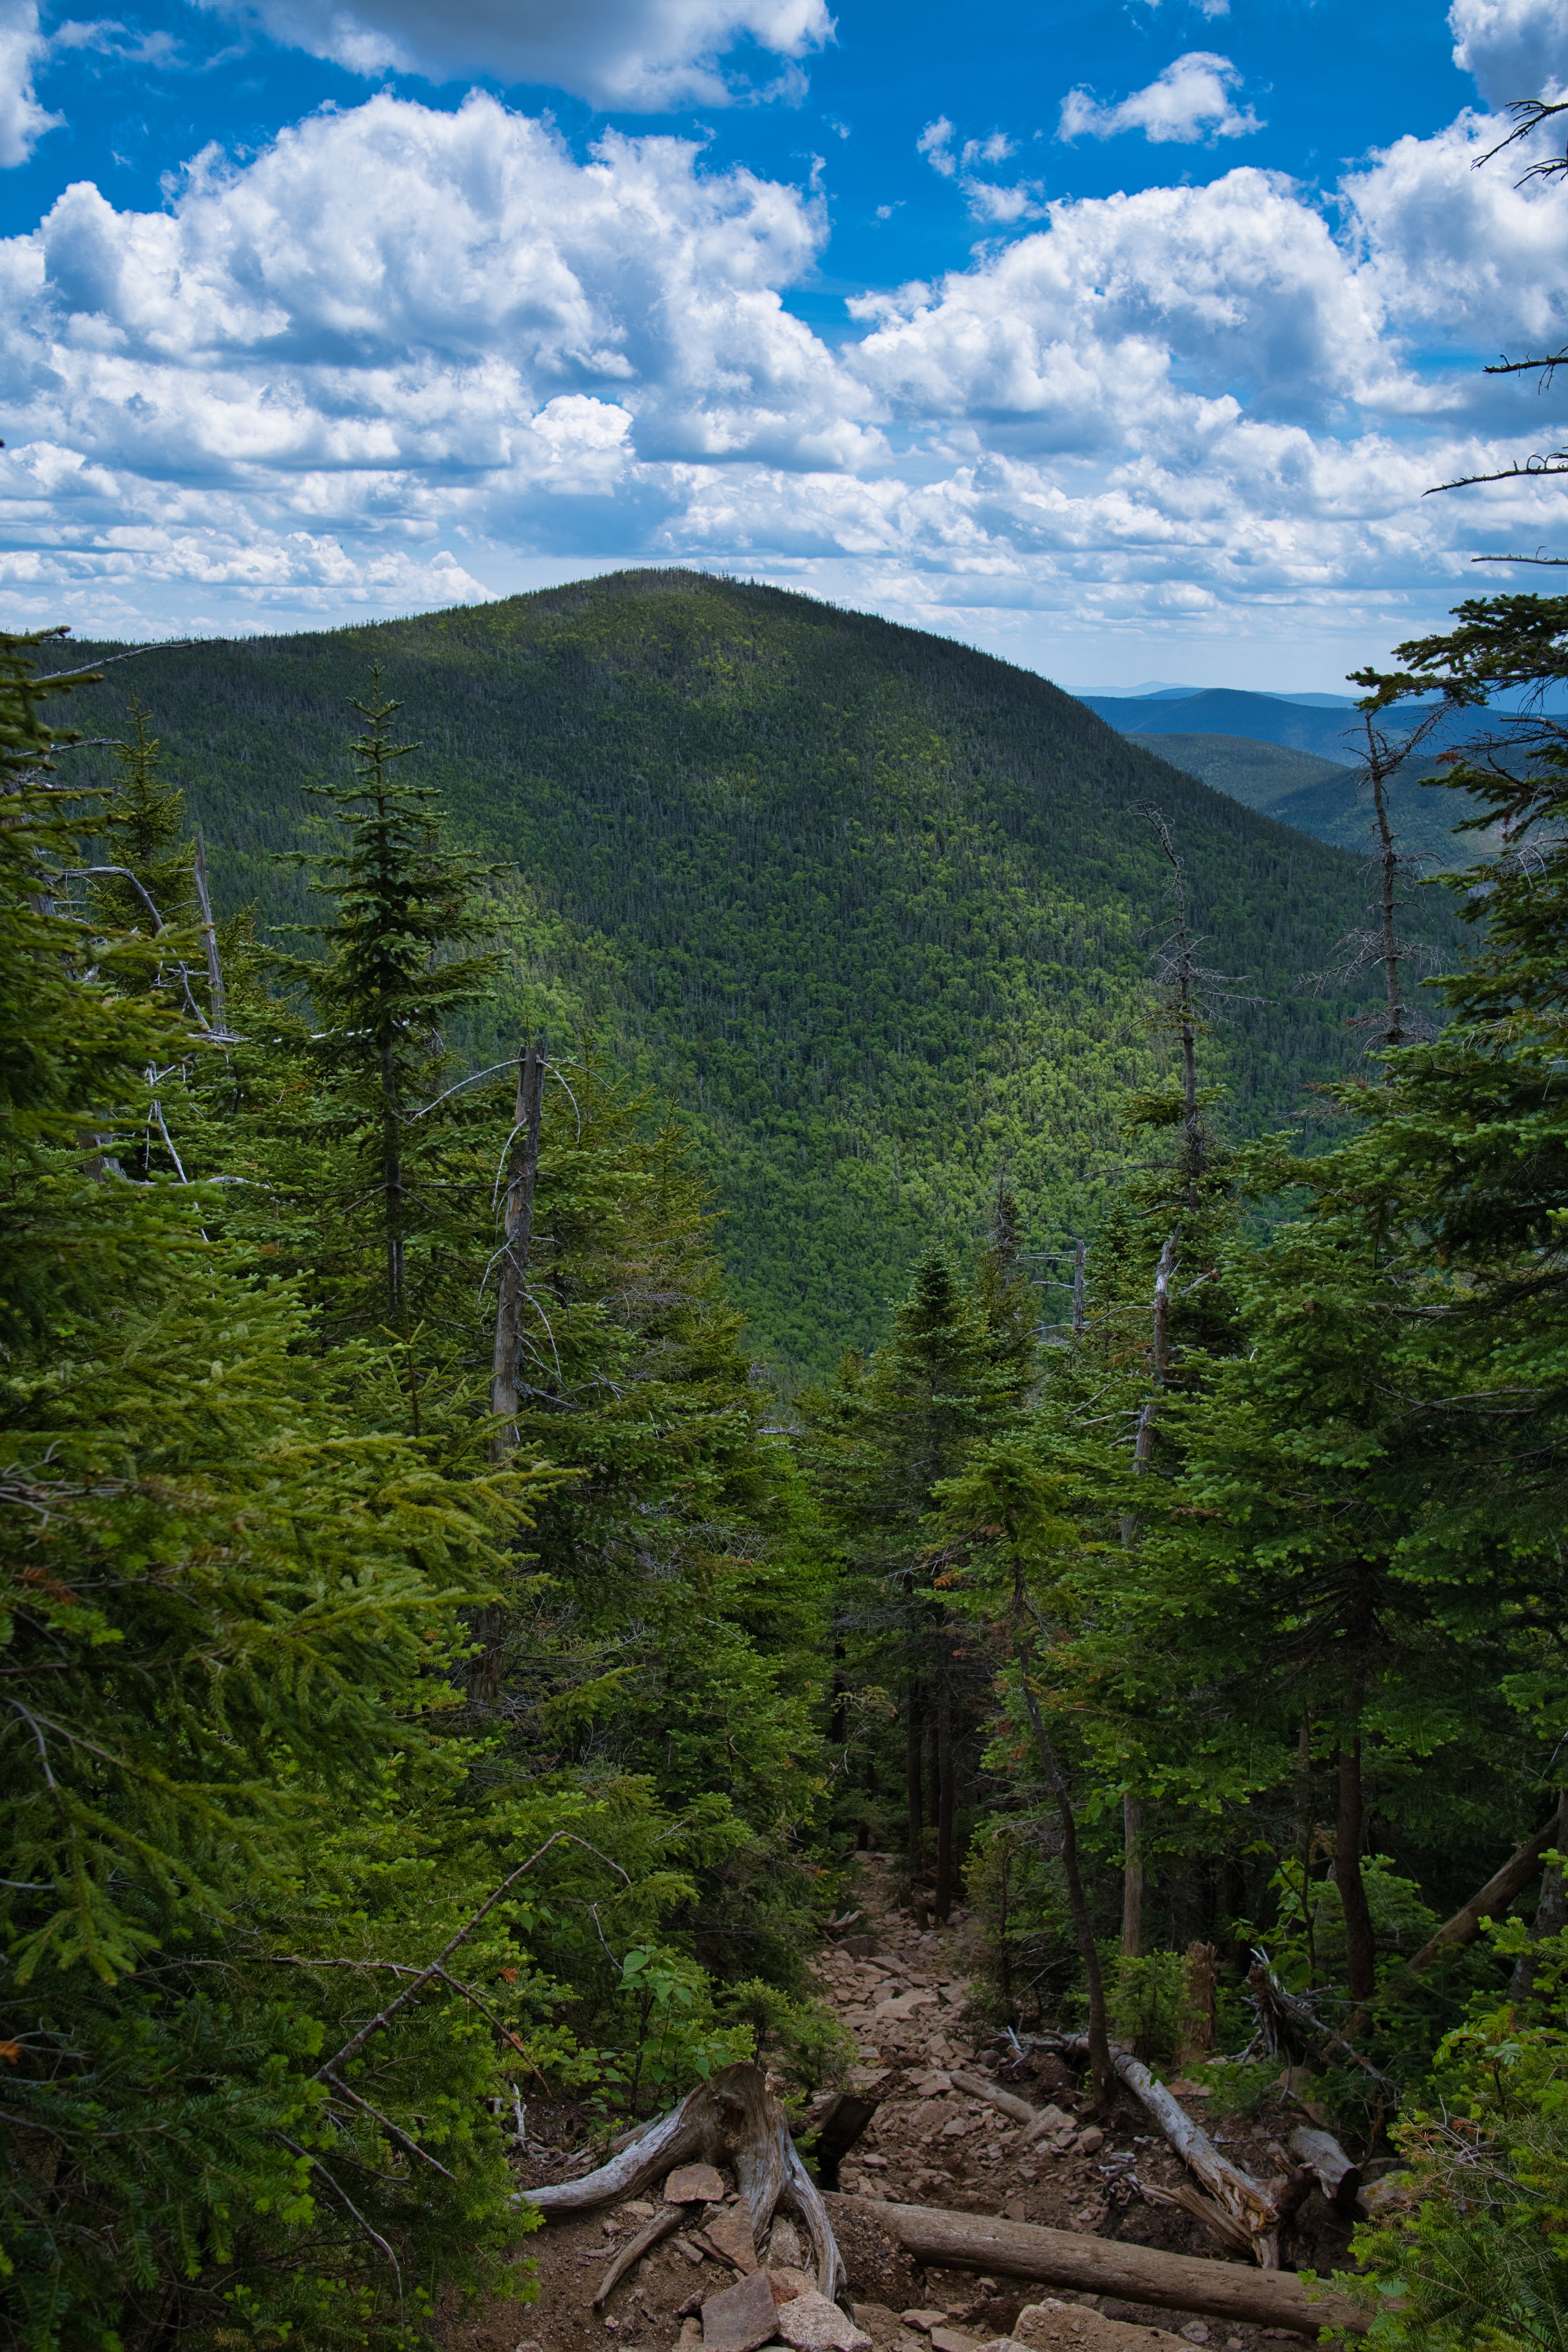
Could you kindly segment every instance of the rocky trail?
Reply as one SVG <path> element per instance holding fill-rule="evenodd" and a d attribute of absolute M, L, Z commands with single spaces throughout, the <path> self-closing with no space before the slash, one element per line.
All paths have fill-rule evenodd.
<path fill-rule="evenodd" d="M 734 2171 L 693 2165 L 602 2211 L 554 2214 L 521 2245 L 539 2269 L 538 2303 L 446 2317 L 443 2352 L 760 2352 L 771 2345 L 805 2352 L 1005 2352 L 1010 2344 L 1032 2352 L 1184 2352 L 1194 2344 L 1230 2352 L 1302 2344 L 1303 2334 L 920 2262 L 900 2244 L 891 2208 L 914 2207 L 1038 2225 L 1124 2246 L 1226 2263 L 1225 2252 L 1204 2224 L 1170 2201 L 1190 2178 L 1140 2103 L 1123 2089 L 1110 2119 L 1097 2122 L 1081 2074 L 1059 2054 L 1019 2049 L 974 2019 L 969 1990 L 976 1933 L 962 1910 L 940 1928 L 895 1906 L 896 1881 L 885 1857 L 861 1856 L 858 1915 L 849 1932 L 812 1963 L 820 1995 L 856 2038 L 859 2053 L 847 2087 L 875 2107 L 868 2123 L 821 2183 L 847 2279 L 837 2306 L 816 2294 L 805 2230 L 778 2217 L 759 2247 Z M 1281 2263 L 1324 2273 L 1347 2263 L 1349 2226 L 1315 2189 L 1284 2226 Z M 1302 2118 L 1273 2108 L 1256 2123 L 1204 2125 L 1226 2157 L 1262 2179 L 1290 2167 L 1277 2135 Z M 520 2188 L 530 2190 L 587 2172 L 589 2159 L 553 2164 L 533 2144 L 517 2165 Z M 1031 2123 L 997 2110 L 984 2090 L 1026 2104 Z M 1205 2102 L 1193 2085 L 1175 2085 L 1185 2109 L 1201 2122 Z"/>

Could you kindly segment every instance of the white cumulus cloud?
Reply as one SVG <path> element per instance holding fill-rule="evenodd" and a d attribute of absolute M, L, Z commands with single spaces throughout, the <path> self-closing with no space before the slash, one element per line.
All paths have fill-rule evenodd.
<path fill-rule="evenodd" d="M 1557 191 L 1471 166 L 1500 123 L 1469 117 L 1435 139 L 1400 141 L 1345 181 L 1331 212 L 1283 176 L 1243 166 L 1201 184 L 1055 204 L 1006 244 L 980 246 L 966 267 L 854 301 L 849 334 L 830 343 L 790 313 L 785 294 L 814 268 L 827 231 L 822 199 L 741 170 L 713 171 L 692 142 L 609 135 L 580 162 L 552 129 L 479 93 L 450 113 L 384 95 L 300 123 L 246 163 L 199 157 L 163 212 L 119 211 L 88 182 L 68 189 L 33 234 L 0 244 L 0 389 L 11 446 L 0 457 L 0 604 L 8 614 L 134 630 L 285 624 L 455 600 L 616 561 L 697 561 L 786 581 L 1020 652 L 1055 639 L 1332 636 L 1349 663 L 1437 618 L 1478 546 L 1535 545 L 1552 528 L 1528 486 L 1427 500 L 1429 483 L 1521 455 L 1563 427 L 1563 403 L 1480 375 L 1474 353 L 1562 331 L 1568 211 Z M 966 194 L 1010 157 L 939 121 L 925 151 Z"/>
<path fill-rule="evenodd" d="M 971 216 L 984 223 L 1009 225 L 1025 218 L 1039 218 L 1044 213 L 1043 189 L 1038 182 L 1027 181 L 1009 184 L 980 178 L 978 166 L 994 166 L 1016 155 L 1015 142 L 999 130 L 982 139 L 970 139 L 956 148 L 954 127 L 945 116 L 927 123 L 916 142 L 917 150 L 940 175 L 957 182 L 964 194 Z M 890 212 L 879 212 L 879 217 L 890 217 Z"/>
<path fill-rule="evenodd" d="M 1558 97 L 1568 86 L 1568 15 L 1560 0 L 1454 0 L 1447 21 L 1455 38 L 1454 63 L 1474 78 L 1484 99 L 1495 106 L 1542 96 Z"/>
<path fill-rule="evenodd" d="M 37 0 L 0 0 L 0 168 L 14 168 L 26 162 L 43 133 L 58 125 L 62 118 L 49 113 L 37 100 L 32 79 L 47 53 L 49 43 L 40 27 Z"/>
<path fill-rule="evenodd" d="M 754 87 L 724 73 L 722 60 L 738 44 L 748 41 L 787 64 L 766 94 L 799 95 L 805 87 L 796 61 L 831 38 L 834 27 L 824 0 L 452 0 L 438 9 L 421 0 L 199 0 L 231 19 L 258 25 L 271 38 L 371 77 L 391 69 L 416 72 L 438 81 L 480 72 L 507 84 L 528 82 L 559 87 L 602 107 L 647 112 L 724 104 Z"/>
<path fill-rule="evenodd" d="M 1085 135 L 1103 140 L 1127 131 L 1142 131 L 1152 142 L 1190 142 L 1250 134 L 1264 127 L 1250 108 L 1237 109 L 1233 97 L 1243 78 L 1230 60 L 1214 52 L 1191 51 L 1173 61 L 1151 84 L 1114 104 L 1103 104 L 1085 87 L 1073 88 L 1062 101 L 1058 136 L 1069 142 Z"/>

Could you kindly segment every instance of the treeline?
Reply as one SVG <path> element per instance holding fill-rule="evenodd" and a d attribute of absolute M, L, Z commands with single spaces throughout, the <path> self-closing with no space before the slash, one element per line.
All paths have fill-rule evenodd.
<path fill-rule="evenodd" d="M 1289 1134 L 1236 1147 L 1205 1067 L 1206 1017 L 1226 983 L 1201 970 L 1178 841 L 1151 810 L 1174 893 L 1159 997 L 1174 1078 L 1125 1102 L 1142 1161 L 1078 1264 L 1028 1258 L 1005 1184 L 977 1272 L 931 1251 L 884 1348 L 804 1400 L 804 1455 L 836 1536 L 842 1572 L 832 1622 L 842 1827 L 908 1855 L 917 1899 L 945 1917 L 963 1874 L 989 1922 L 995 2011 L 1017 2029 L 1077 2022 L 1103 2089 L 1117 2032 L 1159 2063 L 1218 2043 L 1205 2077 L 1218 2114 L 1256 2108 L 1291 2056 L 1315 2071 L 1314 2101 L 1360 2158 L 1404 2153 L 1411 2221 L 1363 2231 L 1359 2252 L 1404 2297 L 1376 2322 L 1378 2342 L 1419 2347 L 1559 2346 L 1568 2314 L 1568 1949 L 1563 1883 L 1568 1679 L 1568 727 L 1540 712 L 1541 691 L 1568 676 L 1568 601 L 1512 597 L 1463 605 L 1454 633 L 1399 648 L 1405 671 L 1363 677 L 1373 722 L 1435 688 L 1461 719 L 1503 693 L 1521 696 L 1521 717 L 1484 724 L 1450 775 L 1507 847 L 1445 881 L 1472 932 L 1460 968 L 1426 987 L 1404 918 L 1413 876 L 1386 824 L 1369 922 L 1343 954 L 1380 982 L 1366 1073 L 1326 1090 L 1340 1124 L 1309 1153 Z M 1218 2001 L 1193 2014 L 1194 1986 L 1218 1978 Z"/>

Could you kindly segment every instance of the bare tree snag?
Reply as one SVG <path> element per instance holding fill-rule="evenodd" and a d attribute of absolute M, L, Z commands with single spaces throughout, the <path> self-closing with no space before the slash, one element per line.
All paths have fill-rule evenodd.
<path fill-rule="evenodd" d="M 731 2166 L 746 2205 L 756 2246 L 764 2246 L 776 2211 L 791 2213 L 804 2224 L 810 2240 L 817 2288 L 830 2302 L 837 2299 L 843 2284 L 843 2266 L 826 2209 L 791 2139 L 786 2117 L 761 2067 L 749 2062 L 724 2068 L 689 2093 L 682 2104 L 598 2169 L 582 2178 L 522 2192 L 545 2213 L 590 2211 L 661 2186 L 673 2168 L 695 2161 Z"/>
<path fill-rule="evenodd" d="M 543 1083 L 547 1062 L 545 1040 L 531 1040 L 520 1055 L 514 1119 L 509 1160 L 490 1391 L 490 1410 L 504 1424 L 493 1444 L 499 1459 L 514 1450 L 517 1444 L 518 1366 L 538 1166 Z"/>
<path fill-rule="evenodd" d="M 1205 1942 L 1194 1941 L 1188 1946 L 1184 1961 L 1184 1983 L 1181 2042 L 1176 2060 L 1183 2069 L 1213 2057 L 1217 2028 L 1216 2004 L 1218 1985 L 1216 1948 Z"/>
<path fill-rule="evenodd" d="M 860 2208 L 917 2260 L 930 2264 L 999 2274 L 1170 2308 L 1199 2311 L 1316 2338 L 1321 2328 L 1363 2335 L 1370 2317 L 1342 2292 L 1314 2288 L 1292 2273 L 1159 2252 L 1135 2244 L 987 2217 L 900 2204 L 879 2203 Z"/>
<path fill-rule="evenodd" d="M 1142 1816 L 1141 1800 L 1128 1791 L 1123 1798 L 1124 1872 L 1121 1948 L 1124 1957 L 1138 1958 L 1142 1953 L 1144 1870 L 1142 1838 Z"/>
<path fill-rule="evenodd" d="M 945 1639 L 940 1643 L 936 1661 L 935 1737 L 938 1785 L 936 1877 L 933 1907 L 937 1920 L 946 1926 L 955 1890 L 955 1769 L 952 1709 L 952 1664 Z"/>
<path fill-rule="evenodd" d="M 1068 1787 L 1052 1747 L 1030 1678 L 1030 1659 L 1026 1643 L 1020 1638 L 1016 1653 L 1021 1689 L 1042 1769 L 1056 1801 L 1062 1832 L 1062 1861 L 1076 1940 L 1086 1974 L 1089 2006 L 1088 2055 L 1096 2111 L 1108 2115 L 1113 2100 L 1111 2064 L 1101 1967 L 1078 1859 L 1076 1821 Z"/>
<path fill-rule="evenodd" d="M 839 2164 L 868 2126 L 880 2104 L 880 2096 L 868 2096 L 843 2090 L 833 2095 L 812 2117 L 809 2137 L 810 2150 L 822 2188 L 837 2189 Z"/>
<path fill-rule="evenodd" d="M 208 977 L 211 1025 L 220 1035 L 227 1034 L 226 989 L 223 979 L 216 928 L 213 918 L 205 858 L 205 845 L 202 829 L 196 828 L 193 848 L 193 877 L 198 902 Z"/>

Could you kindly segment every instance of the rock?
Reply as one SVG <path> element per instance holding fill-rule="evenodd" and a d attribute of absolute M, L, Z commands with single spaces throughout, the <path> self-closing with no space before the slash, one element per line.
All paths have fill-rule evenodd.
<path fill-rule="evenodd" d="M 771 2273 L 784 2270 L 799 2270 L 803 2265 L 805 2251 L 796 2226 L 786 2217 L 778 2217 L 773 2223 L 766 2249 L 766 2263 Z"/>
<path fill-rule="evenodd" d="M 700 2163 L 684 2166 L 673 2170 L 665 2182 L 664 2194 L 666 2202 L 673 2204 L 703 2204 L 723 2200 L 725 2190 L 722 2178 L 712 2166 Z"/>
<path fill-rule="evenodd" d="M 682 2321 L 679 2343 L 681 2352 L 694 2352 L 702 2343 L 701 2320 L 689 2316 Z"/>
<path fill-rule="evenodd" d="M 625 2202 L 616 2209 L 617 2216 L 645 2222 L 653 2217 L 657 2209 L 653 2204 L 642 2200 L 632 2200 Z"/>
<path fill-rule="evenodd" d="M 904 2310 L 900 2315 L 902 2324 L 928 2336 L 934 2327 L 945 2325 L 948 2315 L 945 2311 L 932 2308 L 914 2308 Z"/>
<path fill-rule="evenodd" d="M 1026 2128 L 1026 2140 L 1031 2143 L 1039 2139 L 1071 2136 L 1078 2130 L 1075 2119 L 1055 2105 L 1048 2105 L 1038 2111 Z"/>
<path fill-rule="evenodd" d="M 704 2259 L 703 2252 L 684 2236 L 677 2234 L 671 2239 L 670 2242 L 675 2251 L 694 2266 L 700 2266 Z"/>
<path fill-rule="evenodd" d="M 742 2203 L 727 2208 L 706 2222 L 700 2233 L 700 2240 L 743 2273 L 754 2273 L 758 2265 L 749 2211 Z"/>
<path fill-rule="evenodd" d="M 773 2294 L 766 2273 L 756 2271 L 703 2302 L 701 2313 L 703 2352 L 754 2352 L 775 2338 L 777 2315 Z"/>
<path fill-rule="evenodd" d="M 1195 2345 L 1205 2345 L 1209 2342 L 1210 2332 L 1206 2324 L 1200 2320 L 1194 2320 L 1184 2325 L 1180 2331 L 1182 2337 Z"/>
<path fill-rule="evenodd" d="M 858 2326 L 878 2346 L 898 2343 L 903 2332 L 902 2324 L 898 2315 L 886 2305 L 876 2303 L 857 2303 L 852 2305 L 852 2315 Z"/>
<path fill-rule="evenodd" d="M 1105 2145 L 1105 2133 L 1097 2126 L 1090 2126 L 1079 2134 L 1074 2144 L 1075 2152 L 1080 2155 L 1090 2155 L 1098 2153 Z"/>
<path fill-rule="evenodd" d="M 981 2339 L 949 2324 L 931 2329 L 931 2343 L 934 2352 L 980 2352 Z"/>
<path fill-rule="evenodd" d="M 879 1950 L 879 1939 L 874 1934 L 863 1933 L 844 1937 L 837 1948 L 855 1958 L 869 1958 Z"/>
<path fill-rule="evenodd" d="M 1184 2338 L 1163 2328 L 1112 2319 L 1091 2307 L 1050 2301 L 1024 2308 L 1013 2325 L 1013 2339 L 1027 2352 L 1184 2352 Z"/>
<path fill-rule="evenodd" d="M 793 2266 L 774 2266 L 771 2264 L 766 2269 L 776 2306 L 804 2293 L 816 2291 L 817 2283 L 814 2275 L 800 2268 Z"/>
<path fill-rule="evenodd" d="M 854 2324 L 837 2306 L 814 2288 L 790 2298 L 777 2307 L 773 2319 L 778 2337 L 799 2352 L 872 2352 L 872 2339 Z"/>

